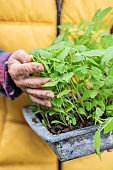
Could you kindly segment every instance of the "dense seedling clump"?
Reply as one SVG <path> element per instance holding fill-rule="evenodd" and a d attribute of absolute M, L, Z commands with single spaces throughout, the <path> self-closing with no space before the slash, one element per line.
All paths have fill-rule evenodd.
<path fill-rule="evenodd" d="M 95 135 L 94 142 L 95 147 L 98 155 L 100 156 L 100 132 L 104 129 L 104 134 L 111 132 L 113 129 L 113 35 L 106 32 L 101 31 L 109 28 L 106 27 L 111 25 L 112 19 L 105 23 L 104 19 L 109 12 L 111 11 L 111 7 L 110 7 L 103 10 L 99 9 L 94 16 L 90 22 L 83 21 L 79 23 L 77 29 L 73 28 L 73 25 L 69 24 L 62 25 L 59 27 L 65 31 L 56 38 L 56 39 L 50 47 L 45 49 L 35 49 L 30 52 L 33 56 L 33 61 L 42 63 L 46 70 L 38 75 L 44 77 L 48 77 L 52 80 L 43 86 L 44 89 L 49 89 L 53 91 L 55 95 L 54 99 L 50 101 L 52 102 L 52 108 L 38 106 L 38 105 L 34 107 L 34 113 L 41 113 L 43 118 L 42 122 L 46 127 L 50 128 L 54 124 L 60 124 L 70 129 L 74 129 L 72 127 L 77 125 L 78 122 L 86 123 L 86 120 L 92 121 L 96 124 L 99 124 L 99 128 Z"/>

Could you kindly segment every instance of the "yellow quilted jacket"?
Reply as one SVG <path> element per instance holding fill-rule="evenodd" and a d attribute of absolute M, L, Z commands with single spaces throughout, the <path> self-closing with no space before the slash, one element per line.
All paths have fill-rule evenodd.
<path fill-rule="evenodd" d="M 31 128 L 27 125 L 22 115 L 22 107 L 27 104 L 27 98 L 25 94 L 19 97 L 12 102 L 8 99 L 0 95 L 0 170 L 57 170 L 57 158 L 45 142 L 33 132 Z M 57 15 L 56 0 L 0 0 L 0 49 L 7 51 L 14 51 L 17 49 L 23 49 L 28 52 L 30 49 L 39 47 L 48 47 L 56 37 L 57 26 Z M 61 18 L 61 23 L 72 23 L 76 24 L 82 20 L 89 20 L 93 15 L 95 11 L 99 8 L 105 8 L 109 6 L 113 6 L 113 0 L 64 0 L 63 3 Z M 95 154 L 93 155 L 77 159 L 67 162 L 63 163 L 63 170 L 113 170 L 113 153 L 104 152 L 102 155 L 102 162 Z"/>

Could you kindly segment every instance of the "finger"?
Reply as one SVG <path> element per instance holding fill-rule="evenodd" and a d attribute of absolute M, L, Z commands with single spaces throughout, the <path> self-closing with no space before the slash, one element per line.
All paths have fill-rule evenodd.
<path fill-rule="evenodd" d="M 9 64 L 18 63 L 22 63 L 31 62 L 32 60 L 32 55 L 28 55 L 24 50 L 18 50 L 14 52 L 10 57 L 8 61 Z"/>
<path fill-rule="evenodd" d="M 32 61 L 32 59 L 33 56 L 32 55 L 28 55 L 28 53 L 27 53 L 23 50 L 18 50 L 14 52 L 11 57 L 13 57 L 11 58 L 15 60 L 15 62 L 23 63 L 30 62 Z"/>
<path fill-rule="evenodd" d="M 113 149 L 108 149 L 110 150 L 106 150 L 109 152 L 113 152 Z"/>
<path fill-rule="evenodd" d="M 17 64 L 13 64 L 12 66 L 12 70 L 15 70 L 15 72 L 12 72 L 17 76 L 28 75 L 36 72 L 40 72 L 44 71 L 44 68 L 42 64 L 41 63 L 33 62 L 29 62 L 31 63 Z M 9 71 L 11 71 L 10 69 Z"/>
<path fill-rule="evenodd" d="M 30 88 L 34 89 L 39 88 L 43 85 L 49 82 L 51 80 L 49 78 L 45 78 L 39 77 L 38 78 L 34 77 L 27 77 L 29 78 L 19 80 L 16 82 L 15 82 L 18 87 L 25 88 Z"/>
<path fill-rule="evenodd" d="M 32 62 L 33 58 L 33 56 L 31 55 L 27 55 L 24 59 L 23 63 L 25 63 Z"/>
<path fill-rule="evenodd" d="M 51 107 L 51 102 L 48 100 L 43 100 L 39 98 L 37 98 L 31 95 L 29 95 L 32 101 L 37 104 L 45 106 Z"/>
<path fill-rule="evenodd" d="M 54 93 L 53 92 L 49 90 L 45 90 L 33 89 L 26 89 L 26 91 L 28 94 L 33 96 L 37 98 L 53 98 L 54 97 Z"/>

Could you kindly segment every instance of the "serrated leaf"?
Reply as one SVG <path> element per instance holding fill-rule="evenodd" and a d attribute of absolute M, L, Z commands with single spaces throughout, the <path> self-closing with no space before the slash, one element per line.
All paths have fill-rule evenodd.
<path fill-rule="evenodd" d="M 92 103 L 90 102 L 86 102 L 85 104 L 87 112 L 88 110 L 89 112 L 92 108 Z"/>
<path fill-rule="evenodd" d="M 48 62 L 44 60 L 41 60 L 41 61 L 48 73 L 51 73 L 50 68 L 48 66 Z"/>
<path fill-rule="evenodd" d="M 93 18 L 92 19 L 93 23 L 95 21 L 99 21 L 103 20 L 106 15 L 111 11 L 112 7 L 109 7 L 103 10 L 99 9 L 98 9 L 95 14 Z"/>
<path fill-rule="evenodd" d="M 89 49 L 94 50 L 98 48 L 98 45 L 96 41 L 94 40 L 93 42 L 89 43 L 88 47 Z"/>
<path fill-rule="evenodd" d="M 60 42 L 64 39 L 65 33 L 65 32 L 61 34 L 54 40 L 53 44 L 56 44 Z"/>
<path fill-rule="evenodd" d="M 93 57 L 97 56 L 101 56 L 105 54 L 106 50 L 104 49 L 95 49 L 97 50 L 93 50 L 82 52 L 81 54 L 84 56 L 88 56 L 92 57 L 95 56 Z"/>
<path fill-rule="evenodd" d="M 106 9 L 102 10 L 99 12 L 97 17 L 98 21 L 103 20 L 104 17 L 111 11 L 112 7 L 107 7 L 109 8 L 104 8 Z"/>
<path fill-rule="evenodd" d="M 85 59 L 85 57 L 79 54 L 75 54 L 75 55 L 72 61 L 74 63 L 78 62 L 86 60 Z"/>
<path fill-rule="evenodd" d="M 81 73 L 86 74 L 89 72 L 87 70 L 88 66 L 86 65 L 82 66 L 81 67 Z"/>
<path fill-rule="evenodd" d="M 110 76 L 113 76 L 113 64 L 109 69 L 108 73 L 109 73 Z"/>
<path fill-rule="evenodd" d="M 101 143 L 100 134 L 100 127 L 97 132 L 96 130 L 96 132 L 94 138 L 94 146 L 96 150 L 97 155 L 100 157 L 101 160 L 100 147 L 100 141 Z"/>
<path fill-rule="evenodd" d="M 53 105 L 59 107 L 61 107 L 62 103 L 62 102 L 61 98 L 54 98 L 54 100 L 52 102 Z"/>
<path fill-rule="evenodd" d="M 107 35 L 102 36 L 100 40 L 101 43 L 103 48 L 107 49 L 108 47 L 113 46 L 113 36 L 111 34 L 107 34 Z"/>
<path fill-rule="evenodd" d="M 101 107 L 102 111 L 105 111 L 105 105 L 103 101 L 104 100 L 99 100 L 98 103 L 99 106 Z"/>
<path fill-rule="evenodd" d="M 80 56 L 82 54 L 78 52 L 81 52 L 83 52 L 88 50 L 88 48 L 84 45 L 79 45 L 77 43 L 74 47 L 76 53 L 77 51 L 76 55 L 77 53 L 77 56 Z"/>
<path fill-rule="evenodd" d="M 71 78 L 74 74 L 73 72 L 69 72 L 71 73 L 64 74 L 62 78 L 62 80 L 64 80 L 68 83 Z"/>
<path fill-rule="evenodd" d="M 75 125 L 76 125 L 76 118 L 72 118 L 71 121 L 72 119 L 72 124 Z"/>
<path fill-rule="evenodd" d="M 95 13 L 92 19 L 93 22 L 98 18 L 101 11 L 101 9 L 98 9 Z"/>
<path fill-rule="evenodd" d="M 110 76 L 108 75 L 105 80 L 105 85 L 109 86 L 113 86 L 113 76 Z"/>
<path fill-rule="evenodd" d="M 113 111 L 109 110 L 106 110 L 106 116 L 109 117 L 113 117 Z"/>
<path fill-rule="evenodd" d="M 62 97 L 62 96 L 66 95 L 72 91 L 70 90 L 64 90 L 58 94 L 57 97 L 58 98 Z"/>
<path fill-rule="evenodd" d="M 69 103 L 70 104 L 74 107 L 74 104 L 67 98 L 62 98 L 62 99 L 65 103 Z M 71 100 L 71 95 L 70 98 Z"/>
<path fill-rule="evenodd" d="M 73 47 L 71 48 L 70 49 L 72 53 L 75 52 L 74 43 L 73 41 L 66 41 L 66 46 L 69 47 Z"/>
<path fill-rule="evenodd" d="M 104 81 L 101 79 L 104 77 L 99 76 L 95 76 L 94 78 L 93 75 L 89 81 L 92 85 L 93 84 L 94 87 L 98 89 L 104 85 Z"/>
<path fill-rule="evenodd" d="M 39 49 L 38 51 L 41 57 L 42 58 L 48 60 L 50 60 L 53 56 L 53 54 L 44 49 Z"/>
<path fill-rule="evenodd" d="M 98 106 L 96 109 L 96 114 L 97 118 L 100 118 L 103 114 L 104 113 Z"/>
<path fill-rule="evenodd" d="M 103 89 L 101 93 L 104 97 L 105 98 L 109 97 L 107 96 L 113 95 L 112 91 L 110 90 L 112 89 Z"/>
<path fill-rule="evenodd" d="M 94 91 L 91 91 L 90 96 L 91 98 L 95 98 L 98 93 L 96 90 L 92 90 Z"/>
<path fill-rule="evenodd" d="M 31 49 L 33 50 L 29 50 L 31 51 L 28 53 L 33 55 L 33 59 L 37 56 L 38 50 L 39 49 Z"/>
<path fill-rule="evenodd" d="M 95 77 L 102 77 L 102 72 L 99 68 L 92 66 L 91 71 L 92 75 Z"/>
<path fill-rule="evenodd" d="M 59 108 L 53 108 L 53 110 L 60 113 L 61 111 L 61 113 L 65 113 L 63 109 Z"/>
<path fill-rule="evenodd" d="M 89 98 L 90 96 L 91 91 L 90 90 L 86 90 L 83 95 L 82 98 L 83 101 Z"/>
<path fill-rule="evenodd" d="M 67 113 L 72 110 L 75 106 L 73 104 L 69 103 L 66 109 L 66 113 Z"/>
<path fill-rule="evenodd" d="M 43 87 L 52 87 L 57 85 L 59 81 L 52 81 L 54 82 L 49 82 L 43 85 Z"/>
<path fill-rule="evenodd" d="M 112 110 L 113 112 L 113 105 L 108 105 L 106 108 L 106 110 Z"/>
<path fill-rule="evenodd" d="M 66 118 L 67 122 L 69 120 L 70 116 L 67 115 Z"/>
<path fill-rule="evenodd" d="M 58 56 L 57 54 L 57 59 L 61 60 L 59 61 L 64 61 L 65 57 L 67 56 L 69 52 L 69 48 L 68 47 L 63 50 L 61 52 Z"/>
<path fill-rule="evenodd" d="M 101 63 L 103 64 L 104 62 L 108 63 L 112 58 L 113 60 L 113 46 L 110 46 L 106 51 L 103 58 L 102 59 Z"/>
<path fill-rule="evenodd" d="M 93 101 L 91 104 L 92 109 L 94 107 L 98 104 L 98 101 Z"/>
<path fill-rule="evenodd" d="M 62 73 L 63 69 L 65 65 L 66 64 L 61 64 L 63 63 L 59 64 L 56 66 L 56 71 L 59 71 L 57 72 Z"/>
<path fill-rule="evenodd" d="M 104 134 L 108 133 L 113 131 L 113 117 L 110 117 L 105 120 L 104 129 Z"/>
<path fill-rule="evenodd" d="M 51 111 L 50 113 L 49 111 L 49 116 L 51 116 L 55 114 L 55 112 Z"/>
<path fill-rule="evenodd" d="M 62 41 L 57 44 L 54 44 L 48 48 L 48 51 L 52 51 L 61 49 L 65 48 L 64 44 L 66 43 Z"/>
<path fill-rule="evenodd" d="M 86 117 L 86 114 L 83 108 L 78 108 L 78 113 L 82 114 L 80 115 L 85 115 Z"/>
<path fill-rule="evenodd" d="M 85 34 L 87 36 L 92 32 L 95 26 L 93 22 L 91 22 L 90 25 L 86 31 Z"/>

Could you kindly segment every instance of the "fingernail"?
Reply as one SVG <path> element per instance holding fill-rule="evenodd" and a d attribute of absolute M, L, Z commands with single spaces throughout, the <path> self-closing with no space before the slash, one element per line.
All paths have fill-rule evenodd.
<path fill-rule="evenodd" d="M 46 83 L 49 82 L 50 82 L 50 78 L 45 78 Z"/>
<path fill-rule="evenodd" d="M 51 107 L 51 102 L 50 104 L 49 102 L 45 104 L 46 106 Z"/>
<path fill-rule="evenodd" d="M 54 96 L 54 94 L 52 93 L 47 93 L 47 97 L 53 98 Z"/>
<path fill-rule="evenodd" d="M 50 78 L 47 78 L 47 81 L 50 82 Z"/>
<path fill-rule="evenodd" d="M 27 63 L 32 61 L 32 57 L 34 57 L 32 55 L 28 55 L 28 57 L 27 55 L 24 61 L 24 63 Z"/>
<path fill-rule="evenodd" d="M 30 56 L 29 61 L 32 61 L 33 60 L 33 56 L 32 55 L 28 55 Z"/>
<path fill-rule="evenodd" d="M 33 55 L 32 54 L 28 55 L 32 58 L 33 58 Z"/>
<path fill-rule="evenodd" d="M 42 71 L 40 67 L 41 66 L 37 66 L 39 72 L 41 72 Z"/>

